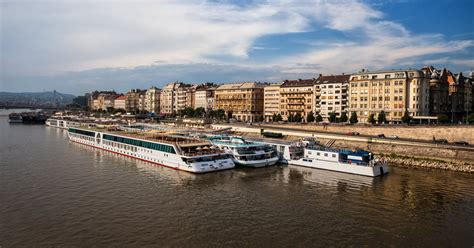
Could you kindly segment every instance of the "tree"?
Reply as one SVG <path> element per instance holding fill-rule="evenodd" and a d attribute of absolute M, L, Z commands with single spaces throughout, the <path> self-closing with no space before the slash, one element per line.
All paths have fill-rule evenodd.
<path fill-rule="evenodd" d="M 226 115 L 225 114 L 225 110 L 221 109 L 218 109 L 216 113 L 216 117 L 219 119 L 224 119 Z"/>
<path fill-rule="evenodd" d="M 277 120 L 277 114 L 274 113 L 272 116 L 272 122 L 276 122 Z"/>
<path fill-rule="evenodd" d="M 340 122 L 344 122 L 344 123 L 348 121 L 347 113 L 346 112 L 342 112 L 340 119 Z"/>
<path fill-rule="evenodd" d="M 294 117 L 294 122 L 301 122 L 303 118 L 302 117 L 300 113 L 297 113 Z"/>
<path fill-rule="evenodd" d="M 474 113 L 467 116 L 467 122 L 470 123 L 474 123 Z"/>
<path fill-rule="evenodd" d="M 294 121 L 294 117 L 293 114 L 290 113 L 288 116 L 288 122 L 293 122 Z"/>
<path fill-rule="evenodd" d="M 375 116 L 372 112 L 369 116 L 367 121 L 372 124 L 375 124 L 377 122 L 375 118 Z"/>
<path fill-rule="evenodd" d="M 318 123 L 323 121 L 323 120 L 322 116 L 318 113 L 315 119 L 316 122 Z"/>
<path fill-rule="evenodd" d="M 447 115 L 443 114 L 439 114 L 437 117 L 438 122 L 441 123 L 448 123 L 449 121 L 449 117 Z"/>
<path fill-rule="evenodd" d="M 308 113 L 306 120 L 308 123 L 314 122 L 315 121 L 315 117 L 312 111 Z"/>
<path fill-rule="evenodd" d="M 377 120 L 378 123 L 380 124 L 385 123 L 387 122 L 386 117 L 386 115 L 384 111 L 382 110 L 379 114 Z"/>
<path fill-rule="evenodd" d="M 194 117 L 202 118 L 203 117 L 205 113 L 205 109 L 202 107 L 198 107 L 200 108 L 196 108 L 194 111 Z"/>
<path fill-rule="evenodd" d="M 233 115 L 233 112 L 229 110 L 228 112 L 227 110 L 227 120 L 228 120 L 232 119 Z"/>
<path fill-rule="evenodd" d="M 409 113 L 406 109 L 404 113 L 404 114 L 401 119 L 402 123 L 407 123 L 407 124 L 411 122 L 412 118 L 409 114 Z"/>
<path fill-rule="evenodd" d="M 337 121 L 336 113 L 335 112 L 331 112 L 330 114 L 329 112 L 329 119 L 328 117 L 329 122 L 333 122 L 332 123 Z"/>
<path fill-rule="evenodd" d="M 358 118 L 356 112 L 352 112 L 350 118 L 350 123 L 353 124 L 358 123 Z"/>
<path fill-rule="evenodd" d="M 280 113 L 278 113 L 277 116 L 276 121 L 277 121 L 280 122 L 278 121 L 283 121 L 283 119 Z"/>

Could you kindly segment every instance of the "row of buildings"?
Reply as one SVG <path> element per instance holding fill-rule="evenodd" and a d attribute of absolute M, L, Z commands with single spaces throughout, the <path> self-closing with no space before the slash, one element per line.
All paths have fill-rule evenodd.
<path fill-rule="evenodd" d="M 286 80 L 277 84 L 272 84 L 253 82 L 232 83 L 219 85 L 210 83 L 193 85 L 176 82 L 168 84 L 161 90 L 154 87 L 147 90 L 130 90 L 127 94 L 120 95 L 114 92 L 91 92 L 88 105 L 93 109 L 121 108 L 127 111 L 145 111 L 162 114 L 174 114 L 187 107 L 210 109 L 222 109 L 231 114 L 234 119 L 247 122 L 272 121 L 275 115 L 281 115 L 283 120 L 287 120 L 291 116 L 299 115 L 305 119 L 310 112 L 320 115 L 324 118 L 328 118 L 332 114 L 339 118 L 344 112 L 348 114 L 356 113 L 360 122 L 367 122 L 372 113 L 375 117 L 381 112 L 385 112 L 386 118 L 389 122 L 396 123 L 401 122 L 402 117 L 406 111 L 415 119 L 432 118 L 437 115 L 444 114 L 454 119 L 461 119 L 472 111 L 473 101 L 473 74 L 466 77 L 461 73 L 455 74 L 446 69 L 438 70 L 432 67 L 426 67 L 419 69 L 372 71 L 365 70 L 349 75 L 320 75 L 316 78 L 292 80 Z"/>

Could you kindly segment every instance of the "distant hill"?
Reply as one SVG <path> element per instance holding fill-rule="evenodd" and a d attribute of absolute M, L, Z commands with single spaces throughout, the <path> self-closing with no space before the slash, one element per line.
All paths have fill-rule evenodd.
<path fill-rule="evenodd" d="M 6 92 L 0 92 L 0 106 L 5 107 L 16 107 L 20 106 L 31 107 L 60 107 L 72 103 L 75 96 L 71 94 L 66 94 L 53 91 L 48 92 L 24 92 L 20 93 Z"/>

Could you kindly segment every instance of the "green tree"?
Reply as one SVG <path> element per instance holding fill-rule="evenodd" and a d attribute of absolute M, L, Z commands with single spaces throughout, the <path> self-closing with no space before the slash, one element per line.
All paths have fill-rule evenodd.
<path fill-rule="evenodd" d="M 386 115 L 384 111 L 382 110 L 379 114 L 377 120 L 378 123 L 380 124 L 385 123 L 387 122 L 386 117 Z"/>
<path fill-rule="evenodd" d="M 200 108 L 196 108 L 194 111 L 194 117 L 202 118 L 205 114 L 205 109 L 202 107 L 198 107 Z"/>
<path fill-rule="evenodd" d="M 467 122 L 470 123 L 474 123 L 474 113 L 467 116 Z"/>
<path fill-rule="evenodd" d="M 288 122 L 293 122 L 294 121 L 294 117 L 293 114 L 290 113 L 288 116 Z"/>
<path fill-rule="evenodd" d="M 347 113 L 346 112 L 342 112 L 340 119 L 340 122 L 344 122 L 344 123 L 348 121 Z"/>
<path fill-rule="evenodd" d="M 328 117 L 329 122 L 333 123 L 337 121 L 336 113 L 335 112 L 331 112 L 330 114 L 329 112 L 329 119 Z"/>
<path fill-rule="evenodd" d="M 277 115 L 276 121 L 279 121 L 277 122 L 282 121 L 283 121 L 283 118 L 279 112 Z"/>
<path fill-rule="evenodd" d="M 219 119 L 224 119 L 226 115 L 225 110 L 221 109 L 218 109 L 216 112 L 216 117 Z"/>
<path fill-rule="evenodd" d="M 272 116 L 272 122 L 277 122 L 277 114 L 274 113 Z"/>
<path fill-rule="evenodd" d="M 358 122 L 358 118 L 356 112 L 352 112 L 350 118 L 350 120 L 349 120 L 351 124 L 359 123 Z"/>
<path fill-rule="evenodd" d="M 311 123 L 315 121 L 315 117 L 312 111 L 310 111 L 307 116 L 306 121 L 309 123 Z"/>
<path fill-rule="evenodd" d="M 444 114 L 439 114 L 438 116 L 437 114 L 437 119 L 439 123 L 448 123 L 450 121 L 448 116 Z"/>
<path fill-rule="evenodd" d="M 233 112 L 231 111 L 227 111 L 227 120 L 232 119 L 233 115 Z"/>
<path fill-rule="evenodd" d="M 322 116 L 318 113 L 315 119 L 316 122 L 318 123 L 323 121 L 323 120 Z"/>
<path fill-rule="evenodd" d="M 297 113 L 294 117 L 294 122 L 301 122 L 303 118 L 302 117 L 300 113 Z"/>
<path fill-rule="evenodd" d="M 372 124 L 375 124 L 376 122 L 375 116 L 372 112 L 369 116 L 367 121 Z"/>
<path fill-rule="evenodd" d="M 409 114 L 408 110 L 405 110 L 404 114 L 401 119 L 402 123 L 407 123 L 407 124 L 411 122 L 412 118 Z"/>

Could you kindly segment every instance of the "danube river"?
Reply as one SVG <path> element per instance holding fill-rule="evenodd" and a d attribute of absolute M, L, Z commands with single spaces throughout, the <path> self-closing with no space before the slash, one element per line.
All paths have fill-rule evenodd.
<path fill-rule="evenodd" d="M 433 247 L 472 247 L 474 243 L 474 175 L 442 171 L 393 168 L 389 175 L 378 179 L 289 166 L 278 166 L 260 169 L 239 169 L 200 175 L 195 175 L 154 165 L 68 142 L 66 131 L 42 126 L 9 125 L 4 115 L 0 121 L 0 247 L 54 246 L 58 247 L 123 246 L 184 246 L 188 247 L 211 246 L 274 246 L 385 246 L 408 247 L 416 246 Z"/>

